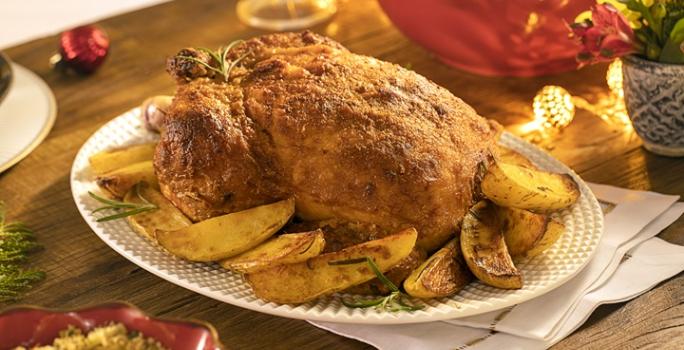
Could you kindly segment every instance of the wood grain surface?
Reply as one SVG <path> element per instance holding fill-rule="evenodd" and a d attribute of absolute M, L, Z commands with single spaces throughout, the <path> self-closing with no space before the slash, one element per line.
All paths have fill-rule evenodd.
<path fill-rule="evenodd" d="M 53 36 L 23 44 L 5 51 L 14 61 L 29 68 L 46 80 L 56 95 L 59 110 L 55 127 L 45 141 L 26 159 L 0 175 L 0 199 L 7 202 L 9 219 L 23 221 L 35 230 L 44 249 L 33 257 L 33 265 L 47 272 L 47 279 L 28 294 L 21 302 L 52 307 L 68 308 L 114 300 L 128 301 L 155 315 L 206 320 L 215 325 L 224 343 L 231 349 L 363 349 L 368 345 L 320 330 L 303 321 L 275 317 L 246 310 L 209 299 L 160 279 L 129 262 L 105 245 L 87 226 L 73 203 L 69 186 L 69 170 L 77 151 L 89 136 L 110 119 L 136 106 L 148 96 L 173 93 L 174 84 L 164 71 L 164 59 L 185 46 L 216 47 L 239 38 L 245 38 L 264 33 L 240 24 L 234 14 L 235 3 L 227 0 L 201 0 L 197 1 L 177 1 L 104 20 L 98 23 L 110 34 L 112 44 L 110 56 L 100 70 L 88 77 L 61 74 L 49 68 L 48 59 L 57 48 L 57 37 Z M 401 34 L 373 1 L 342 1 L 339 13 L 329 22 L 312 28 L 317 32 L 333 37 L 353 51 L 410 67 L 419 73 L 447 88 L 470 104 L 483 116 L 495 119 L 510 128 L 530 120 L 532 99 L 538 89 L 547 84 L 562 85 L 572 93 L 593 100 L 607 92 L 604 65 L 558 75 L 535 78 L 492 78 L 473 75 L 446 66 Z M 610 126 L 589 113 L 578 111 L 575 121 L 561 134 L 544 144 L 552 154 L 576 170 L 586 180 L 629 188 L 684 195 L 684 160 L 660 157 L 646 152 L 635 135 Z M 557 349 L 592 348 L 608 349 L 657 348 L 681 348 L 684 343 L 684 273 L 630 302 L 599 308 L 582 328 L 557 345 Z M 670 241 L 684 245 L 684 220 L 678 222 L 660 236 Z"/>

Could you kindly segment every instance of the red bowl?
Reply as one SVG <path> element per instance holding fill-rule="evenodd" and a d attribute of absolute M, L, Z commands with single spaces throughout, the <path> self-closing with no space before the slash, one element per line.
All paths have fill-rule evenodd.
<path fill-rule="evenodd" d="M 425 0 L 418 2 L 411 0 L 380 0 L 380 4 L 393 23 L 407 36 L 434 53 L 445 63 L 476 74 L 499 76 L 536 76 L 571 70 L 577 67 L 574 57 L 578 48 L 568 37 L 567 23 L 571 23 L 578 14 L 589 9 L 596 0 L 460 0 Z"/>
<path fill-rule="evenodd" d="M 0 349 L 12 349 L 18 346 L 29 347 L 40 344 L 51 344 L 61 331 L 67 329 L 70 324 L 86 332 L 96 327 L 105 325 L 111 322 L 118 322 L 124 324 L 129 331 L 139 331 L 147 337 L 153 338 L 170 350 L 218 350 L 223 349 L 215 330 L 211 325 L 196 321 L 170 320 L 150 317 L 134 306 L 121 302 L 114 302 L 70 311 L 45 309 L 31 306 L 17 306 L 5 310 L 0 313 Z"/>

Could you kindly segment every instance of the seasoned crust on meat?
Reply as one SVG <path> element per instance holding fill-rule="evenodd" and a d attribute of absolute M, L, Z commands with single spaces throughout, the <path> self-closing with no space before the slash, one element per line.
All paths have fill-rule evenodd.
<path fill-rule="evenodd" d="M 400 66 L 350 52 L 332 40 L 309 32 L 272 34 L 245 41 L 229 53 L 229 60 L 250 53 L 233 70 L 227 82 L 200 70 L 178 56 L 169 60 L 167 68 L 179 83 L 155 157 L 155 166 L 163 193 L 194 221 L 271 202 L 290 196 L 296 197 L 297 215 L 304 220 L 336 220 L 374 224 L 389 232 L 412 226 L 419 231 L 418 246 L 429 251 L 437 248 L 450 238 L 473 201 L 479 170 L 490 162 L 491 152 L 501 128 L 479 116 L 472 108 L 449 92 L 421 76 Z"/>

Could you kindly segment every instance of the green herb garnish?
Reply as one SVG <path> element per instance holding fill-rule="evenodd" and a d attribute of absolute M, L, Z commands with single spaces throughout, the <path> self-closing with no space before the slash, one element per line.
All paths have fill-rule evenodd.
<path fill-rule="evenodd" d="M 95 219 L 98 222 L 104 222 L 118 219 L 139 214 L 148 211 L 157 210 L 158 206 L 148 201 L 148 200 L 141 196 L 140 191 L 140 183 L 135 185 L 134 189 L 136 196 L 144 203 L 133 203 L 107 199 L 97 195 L 95 193 L 88 191 L 88 194 L 94 199 L 106 205 L 91 211 L 95 213 L 106 210 L 125 210 L 125 211 Z"/>
<path fill-rule="evenodd" d="M 391 292 L 389 295 L 370 300 L 362 299 L 357 299 L 349 303 L 342 298 L 342 304 L 348 307 L 355 308 L 365 308 L 374 307 L 377 309 L 394 312 L 401 311 L 416 311 L 422 309 L 422 306 L 410 304 L 404 301 L 405 294 L 401 292 L 397 286 L 383 274 L 375 263 L 372 258 L 367 257 L 353 259 L 336 261 L 329 262 L 329 265 L 346 265 L 366 262 L 376 276 Z"/>
<path fill-rule="evenodd" d="M 5 223 L 5 211 L 4 204 L 0 201 L 0 302 L 6 302 L 15 300 L 20 297 L 22 292 L 29 288 L 35 283 L 41 280 L 45 277 L 45 273 L 41 271 L 21 269 L 19 264 L 27 259 L 28 254 L 40 248 L 40 247 L 35 241 L 34 234 L 30 229 L 20 222 Z"/>
<path fill-rule="evenodd" d="M 13 301 L 19 298 L 22 292 L 30 288 L 35 283 L 39 282 L 45 278 L 45 272 L 34 270 L 25 270 L 21 269 L 16 265 L 0 265 L 0 302 L 6 302 Z"/>
<path fill-rule="evenodd" d="M 208 54 L 219 67 L 214 66 L 195 57 L 187 56 L 177 56 L 180 58 L 188 60 L 197 63 L 222 76 L 225 82 L 229 80 L 232 69 L 242 60 L 252 52 L 246 53 L 232 61 L 227 60 L 228 53 L 237 45 L 243 42 L 243 40 L 237 40 L 230 43 L 226 47 L 221 47 L 216 51 L 206 48 L 197 48 L 195 49 Z"/>

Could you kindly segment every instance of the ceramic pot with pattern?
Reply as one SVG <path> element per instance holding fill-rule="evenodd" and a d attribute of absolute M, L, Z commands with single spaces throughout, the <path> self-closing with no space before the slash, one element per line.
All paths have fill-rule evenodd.
<path fill-rule="evenodd" d="M 646 149 L 656 154 L 674 157 L 684 157 L 684 65 L 661 63 L 647 60 L 631 55 L 622 58 L 623 62 L 623 83 L 626 106 L 633 126 L 636 132 L 641 138 Z"/>

